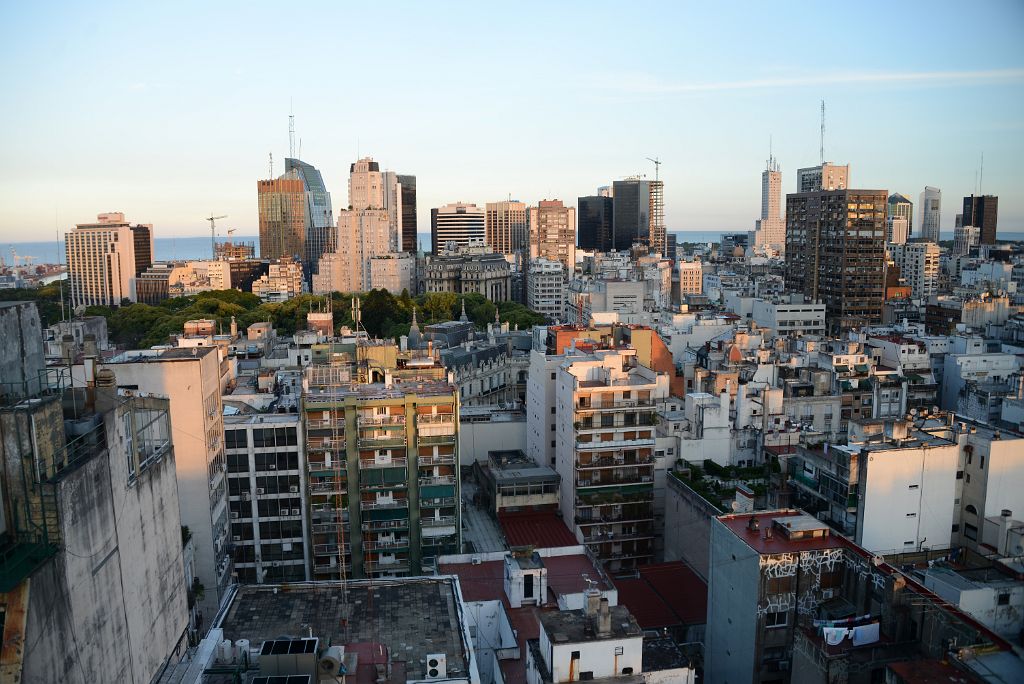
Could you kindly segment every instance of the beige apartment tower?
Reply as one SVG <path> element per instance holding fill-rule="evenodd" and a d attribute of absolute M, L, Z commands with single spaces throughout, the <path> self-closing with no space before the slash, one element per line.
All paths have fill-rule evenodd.
<path fill-rule="evenodd" d="M 485 243 L 497 253 L 508 254 L 526 250 L 528 241 L 528 208 L 524 202 L 510 201 L 492 202 L 485 204 Z"/>
<path fill-rule="evenodd" d="M 529 243 L 531 259 L 543 258 L 561 262 L 570 274 L 574 271 L 575 264 L 575 246 L 576 216 L 575 207 L 564 207 L 562 200 L 541 200 L 537 206 L 529 208 Z"/>
<path fill-rule="evenodd" d="M 79 224 L 65 235 L 66 254 L 72 306 L 117 306 L 125 299 L 135 301 L 133 281 L 137 274 L 136 241 L 137 236 L 134 228 L 124 221 L 123 213 L 113 212 L 98 215 L 96 223 Z M 136 226 L 148 230 L 147 241 L 152 255 L 152 226 Z"/>

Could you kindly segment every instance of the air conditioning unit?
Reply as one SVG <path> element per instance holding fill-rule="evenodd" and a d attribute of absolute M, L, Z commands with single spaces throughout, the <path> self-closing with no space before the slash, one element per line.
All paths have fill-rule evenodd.
<path fill-rule="evenodd" d="M 296 486 L 290 486 L 289 488 L 289 492 L 292 493 L 298 493 L 300 487 Z"/>
<path fill-rule="evenodd" d="M 300 516 L 301 514 L 301 509 L 292 509 L 292 511 L 291 511 L 293 516 Z"/>
<path fill-rule="evenodd" d="M 264 488 L 257 488 L 255 491 L 256 495 L 263 495 L 265 492 Z"/>
<path fill-rule="evenodd" d="M 834 596 L 834 589 L 826 589 L 822 590 L 822 600 L 831 600 Z"/>
<path fill-rule="evenodd" d="M 428 654 L 427 658 L 426 679 L 431 680 L 442 679 L 447 678 L 446 661 L 446 654 Z"/>
<path fill-rule="evenodd" d="M 241 540 L 241 535 L 234 535 L 233 537 L 233 541 L 240 542 Z"/>
<path fill-rule="evenodd" d="M 242 495 L 242 499 L 245 501 L 249 501 L 251 498 L 251 494 L 248 492 L 243 492 Z"/>
<path fill-rule="evenodd" d="M 237 511 L 232 511 L 231 514 L 231 518 L 234 519 L 238 519 L 239 517 L 239 512 Z"/>
<path fill-rule="evenodd" d="M 268 464 L 267 467 L 268 470 L 276 470 L 276 465 L 274 464 Z"/>

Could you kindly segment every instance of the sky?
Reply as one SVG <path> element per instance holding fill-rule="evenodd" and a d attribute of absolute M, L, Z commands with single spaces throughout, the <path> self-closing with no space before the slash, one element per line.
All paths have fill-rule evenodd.
<path fill-rule="evenodd" d="M 951 230 L 963 196 L 975 190 L 984 156 L 983 192 L 1000 196 L 999 232 L 1024 230 L 1024 2 L 957 2 L 664 2 L 459 3 L 455 2 L 321 3 L 307 2 L 5 3 L 0 13 L 0 72 L 5 94 L 0 114 L 0 242 L 43 240 L 105 211 L 123 211 L 129 221 L 154 224 L 157 236 L 209 234 L 204 216 L 227 214 L 218 225 L 257 234 L 256 180 L 269 177 L 269 153 L 277 176 L 288 153 L 288 115 L 293 110 L 303 159 L 321 169 L 336 209 L 347 205 L 347 167 L 360 155 L 376 158 L 383 168 L 417 175 L 420 231 L 429 230 L 429 208 L 456 201 L 563 199 L 569 204 L 620 177 L 655 173 L 648 156 L 661 158 L 668 230 L 752 230 L 760 209 L 760 175 L 771 147 L 783 170 L 784 192 L 794 192 L 796 168 L 819 163 L 820 102 L 826 100 L 825 158 L 851 166 L 851 186 L 900 192 L 916 202 L 925 184 L 943 189 L 942 230 Z"/>

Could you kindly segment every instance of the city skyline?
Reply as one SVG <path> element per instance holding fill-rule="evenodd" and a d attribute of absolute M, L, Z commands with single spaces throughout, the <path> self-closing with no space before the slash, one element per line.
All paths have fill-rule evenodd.
<path fill-rule="evenodd" d="M 533 205 L 541 199 L 562 199 L 568 206 L 612 181 L 637 174 L 655 177 L 650 157 L 661 158 L 668 231 L 751 231 L 760 209 L 759 180 L 770 145 L 782 168 L 784 193 L 794 192 L 796 169 L 819 163 L 819 102 L 826 100 L 825 158 L 851 167 L 852 185 L 915 197 L 929 184 L 946 194 L 941 223 L 952 228 L 960 199 L 976 191 L 984 153 L 984 193 L 1000 196 L 1000 232 L 1024 230 L 1024 202 L 1010 193 L 1024 180 L 1015 161 L 1024 151 L 1024 49 L 1014 37 L 1024 22 L 1024 8 L 1008 1 L 988 8 L 993 19 L 985 35 L 962 32 L 957 5 L 904 7 L 900 45 L 881 30 L 846 44 L 843 21 L 794 9 L 662 7 L 656 25 L 641 16 L 608 23 L 600 6 L 544 7 L 546 20 L 531 33 L 537 49 L 507 52 L 515 26 L 493 22 L 489 9 L 462 7 L 463 21 L 415 4 L 345 11 L 322 8 L 323 20 L 298 32 L 263 20 L 267 12 L 204 7 L 205 20 L 163 8 L 66 8 L 56 22 L 30 5 L 11 8 L 3 50 L 9 96 L 20 104 L 0 114 L 10 135 L 2 168 L 0 242 L 61 233 L 103 211 L 120 211 L 153 223 L 156 236 L 208 235 L 207 215 L 228 214 L 223 226 L 252 235 L 258 226 L 254 180 L 271 178 L 267 154 L 273 152 L 277 178 L 288 155 L 288 114 L 295 111 L 299 156 L 320 170 L 331 195 L 344 198 L 349 164 L 370 155 L 385 169 L 417 175 L 418 233 L 429 230 L 429 209 L 462 200 L 482 206 L 512 196 Z M 378 70 L 351 70 L 326 92 L 320 75 L 298 76 L 275 47 L 301 38 L 305 58 L 328 72 L 343 68 L 352 54 L 374 53 Z M 97 31 L 148 46 L 127 61 L 93 37 Z M 809 69 L 804 55 L 812 29 L 815 43 L 845 43 Z M 487 94 L 512 83 L 533 94 L 494 108 Z M 344 44 L 330 38 L 339 23 L 379 28 L 392 22 L 395 30 L 354 32 Z M 375 92 L 371 106 L 344 107 L 358 92 Z M 714 28 L 728 22 L 731 40 L 719 43 Z M 550 101 L 542 111 L 527 104 L 536 96 Z M 455 85 L 478 97 L 450 98 Z M 386 71 L 392 87 L 380 89 L 376 80 Z M 38 49 L 48 52 L 47 60 L 25 60 Z M 766 51 L 765 27 L 777 26 Z"/>

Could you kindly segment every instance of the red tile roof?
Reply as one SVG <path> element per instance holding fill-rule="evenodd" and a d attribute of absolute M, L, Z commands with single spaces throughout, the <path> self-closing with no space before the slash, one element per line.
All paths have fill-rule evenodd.
<path fill-rule="evenodd" d="M 510 548 L 529 546 L 536 548 L 550 548 L 579 545 L 579 541 L 555 512 L 520 512 L 516 513 L 501 513 L 498 519 Z"/>
<path fill-rule="evenodd" d="M 626 606 L 643 629 L 657 629 L 677 626 L 680 622 L 679 618 L 668 606 L 646 580 L 638 578 L 636 579 L 618 579 L 614 580 L 618 593 L 619 604 Z"/>
<path fill-rule="evenodd" d="M 702 624 L 706 623 L 708 590 L 707 585 L 691 568 L 681 561 L 640 566 L 640 577 L 647 581 L 685 625 Z"/>
<path fill-rule="evenodd" d="M 602 575 L 587 556 L 582 553 L 564 556 L 543 557 L 542 561 L 547 571 L 547 581 L 549 590 L 556 596 L 564 594 L 582 593 L 587 587 L 587 583 L 583 577 L 584 573 L 592 582 L 596 582 L 599 589 L 605 590 L 613 588 L 604 581 Z"/>
<path fill-rule="evenodd" d="M 467 563 L 456 563 L 440 565 L 438 569 L 441 574 L 450 574 L 458 576 L 463 599 L 467 602 L 497 600 L 505 600 L 504 587 L 504 563 L 500 560 L 483 562 L 479 564 Z"/>

